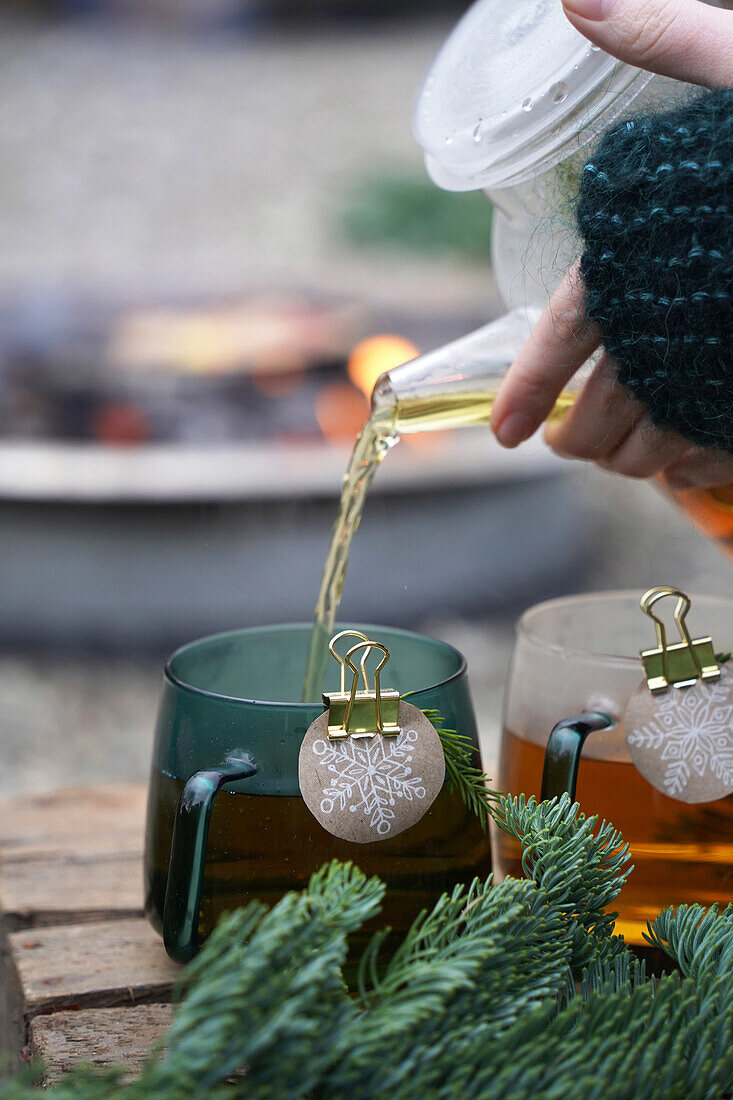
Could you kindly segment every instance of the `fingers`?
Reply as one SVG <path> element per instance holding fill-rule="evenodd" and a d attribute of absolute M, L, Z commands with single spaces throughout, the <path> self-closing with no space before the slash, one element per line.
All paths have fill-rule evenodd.
<path fill-rule="evenodd" d="M 661 430 L 652 424 L 643 405 L 616 380 L 613 362 L 605 353 L 587 381 L 574 406 L 561 423 L 548 425 L 545 430 L 545 438 L 554 451 L 562 457 L 593 461 L 607 471 L 635 478 L 649 478 L 687 458 L 691 449 L 689 442 L 675 433 Z"/>
<path fill-rule="evenodd" d="M 512 448 L 533 434 L 548 415 L 564 386 L 597 347 L 600 336 L 597 326 L 589 324 L 584 314 L 584 292 L 577 265 L 567 273 L 505 377 L 494 404 L 490 425 L 501 444 Z"/>
<path fill-rule="evenodd" d="M 693 488 L 708 488 L 733 483 L 733 455 L 717 450 L 706 450 L 688 446 L 687 452 L 675 463 L 665 470 L 665 479 L 673 490 L 683 490 Z"/>
<path fill-rule="evenodd" d="M 675 433 L 664 431 L 654 426 L 646 414 L 641 419 L 618 449 L 609 457 L 599 461 L 598 465 L 610 472 L 632 478 L 650 478 L 676 464 L 689 450 L 689 442 Z"/>
<path fill-rule="evenodd" d="M 606 353 L 592 371 L 572 409 L 568 412 L 562 422 L 548 425 L 545 430 L 545 440 L 557 453 L 565 457 L 600 461 L 612 458 L 644 416 L 645 407 L 637 400 L 616 380 L 614 365 Z"/>
<path fill-rule="evenodd" d="M 634 478 L 650 478 L 663 472 L 672 488 L 710 487 L 733 482 L 733 456 L 692 447 L 682 436 L 654 427 L 642 404 L 617 382 L 613 361 L 604 353 L 563 422 L 546 426 L 546 442 L 563 457 L 592 460 L 607 471 Z M 600 331 L 584 317 L 582 283 L 577 266 L 565 277 L 506 376 L 494 403 L 490 426 L 504 446 L 515 446 L 531 435 L 548 416 L 563 388 L 599 345 Z"/>
<path fill-rule="evenodd" d="M 630 64 L 647 70 L 712 88 L 733 86 L 733 13 L 696 0 L 568 0 L 563 0 L 565 14 L 578 31 L 608 53 Z"/>
<path fill-rule="evenodd" d="M 646 479 L 664 473 L 667 484 L 674 491 L 733 484 L 733 454 L 692 446 L 685 438 L 654 426 L 645 411 L 645 406 L 625 390 L 615 379 L 613 361 L 605 354 L 590 376 L 573 407 L 561 423 L 546 425 L 545 440 L 557 454 L 566 458 L 590 460 L 608 472 L 632 478 Z"/>

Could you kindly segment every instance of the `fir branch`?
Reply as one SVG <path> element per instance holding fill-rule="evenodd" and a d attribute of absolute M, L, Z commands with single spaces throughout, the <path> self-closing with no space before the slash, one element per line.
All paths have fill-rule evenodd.
<path fill-rule="evenodd" d="M 601 997 L 625 991 L 629 992 L 646 982 L 646 963 L 625 950 L 621 950 L 609 957 L 596 957 L 585 969 L 581 986 L 581 995 L 586 1002 L 593 996 Z M 615 938 L 615 945 L 620 942 Z"/>
<path fill-rule="evenodd" d="M 122 1066 L 104 1067 L 79 1066 L 53 1086 L 53 1090 L 43 1090 L 52 1094 L 54 1100 L 108 1100 L 111 1095 L 115 1094 L 124 1071 Z M 0 1084 L 0 1097 L 4 1100 L 38 1100 L 43 1076 L 43 1063 L 40 1061 L 34 1065 L 24 1066 L 11 1077 Z M 12 1072 L 9 1059 L 3 1058 L 0 1067 L 3 1077 L 6 1072 Z"/>
<path fill-rule="evenodd" d="M 615 828 L 604 820 L 599 825 L 597 816 L 587 817 L 566 792 L 560 797 L 538 803 L 534 797 L 502 795 L 493 817 L 500 827 L 518 840 L 522 847 L 522 866 L 525 874 L 537 884 L 551 902 L 560 906 L 566 911 L 594 917 L 616 898 L 632 870 L 629 847 Z"/>
<path fill-rule="evenodd" d="M 661 1100 L 680 1100 L 684 1097 L 707 1095 L 693 1090 L 685 1061 L 688 1035 L 684 1027 L 686 1006 L 677 979 L 668 979 L 654 990 L 650 982 L 633 990 L 593 998 L 585 1004 L 579 997 L 553 1018 L 523 1020 L 478 1069 L 471 1084 L 482 1100 L 525 1100 L 536 1095 L 551 1100 Z"/>
<path fill-rule="evenodd" d="M 518 1019 L 540 1007 L 545 1014 L 558 1006 L 564 996 L 570 971 L 571 941 L 558 914 L 547 910 L 541 917 L 532 911 L 533 883 L 508 878 L 499 886 L 476 880 L 468 889 L 459 885 L 450 897 L 442 897 L 431 913 L 420 916 L 366 998 L 367 1012 L 347 1025 L 342 1057 L 330 1070 L 325 1097 L 349 1096 L 351 1100 L 367 1100 L 389 1094 L 410 1094 L 417 1074 L 425 1095 L 431 1097 L 448 1064 L 458 1071 L 463 1045 L 473 1048 L 480 1034 L 483 1048 L 511 1028 Z M 523 960 L 532 959 L 532 980 L 529 984 Z"/>
<path fill-rule="evenodd" d="M 489 818 L 494 802 L 498 796 L 489 786 L 491 780 L 475 763 L 477 753 L 472 741 L 469 737 L 444 727 L 444 719 L 437 709 L 427 709 L 422 712 L 434 726 L 440 739 L 445 759 L 447 785 L 449 790 L 458 793 L 466 806 L 478 819 L 483 830 L 487 831 Z"/>
<path fill-rule="evenodd" d="M 729 651 L 725 652 L 715 653 L 715 659 L 718 664 L 724 664 L 731 660 L 732 653 Z"/>
<path fill-rule="evenodd" d="M 699 981 L 705 972 L 718 973 L 729 970 L 733 972 L 733 905 L 728 905 L 721 913 L 717 904 L 705 909 L 698 904 L 684 905 L 674 908 L 670 907 L 662 911 L 654 921 L 648 923 L 648 932 L 643 936 L 652 946 L 662 950 L 677 963 L 682 973 Z"/>
<path fill-rule="evenodd" d="M 616 898 L 632 870 L 628 845 L 610 823 L 583 815 L 578 804 L 573 804 L 567 793 L 560 797 L 539 803 L 533 798 L 501 796 L 493 815 L 497 825 L 521 842 L 523 873 L 536 883 L 542 902 L 558 908 L 576 926 L 573 965 L 588 965 L 595 959 L 608 959 L 626 948 L 614 942 L 612 933 L 617 914 L 605 910 Z"/>
<path fill-rule="evenodd" d="M 733 910 L 687 906 L 666 910 L 650 925 L 648 939 L 678 962 L 682 973 L 651 981 L 617 936 L 607 910 L 628 874 L 628 850 L 612 826 L 586 817 L 566 797 L 545 803 L 499 795 L 491 813 L 520 842 L 529 878 L 461 885 L 416 920 L 391 960 L 378 961 L 387 930 L 378 933 L 362 961 L 360 997 L 348 997 L 343 978 L 348 936 L 378 912 L 384 886 L 349 865 L 330 864 L 314 876 L 305 891 L 287 894 L 270 912 L 257 903 L 224 919 L 185 973 L 172 1026 L 138 1081 L 115 1088 L 117 1071 L 75 1070 L 47 1091 L 54 1100 L 100 1100 L 114 1093 L 123 1100 L 235 1100 L 382 1100 L 454 1100 L 458 1095 L 480 1100 L 668 1100 L 729 1100 L 733 1093 Z M 38 1093 L 23 1075 L 0 1085 L 0 1100 L 34 1100 Z M 573 963 L 582 969 L 579 993 L 568 981 Z"/>
<path fill-rule="evenodd" d="M 347 935 L 378 911 L 385 887 L 378 879 L 369 879 L 351 864 L 331 863 L 312 876 L 307 890 L 286 895 L 266 916 L 258 902 L 223 919 L 182 983 L 183 996 L 166 1040 L 166 1056 L 143 1075 L 140 1095 L 167 1097 L 180 1088 L 190 1100 L 206 1097 L 229 1076 L 247 1067 L 246 1096 L 253 1098 L 297 1098 L 314 1087 L 333 1055 L 332 1036 L 356 1010 L 347 994 L 341 971 L 347 956 Z M 288 1050 L 302 1057 L 284 1057 Z"/>

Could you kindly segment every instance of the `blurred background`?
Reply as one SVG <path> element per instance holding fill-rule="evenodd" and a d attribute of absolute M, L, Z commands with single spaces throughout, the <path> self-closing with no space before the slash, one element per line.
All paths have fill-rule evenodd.
<path fill-rule="evenodd" d="M 445 195 L 429 184 L 410 127 L 412 103 L 423 73 L 466 4 L 458 0 L 32 0 L 0 6 L 0 545 L 0 786 L 4 791 L 145 777 L 163 658 L 172 648 L 202 633 L 243 625 L 310 618 L 350 445 L 366 414 L 371 383 L 381 370 L 498 315 L 502 310 L 490 266 L 491 210 L 481 195 Z M 396 448 L 380 471 L 356 542 L 344 595 L 343 616 L 413 626 L 458 644 L 468 659 L 488 764 L 494 759 L 514 618 L 530 603 L 565 592 L 670 583 L 693 591 L 730 592 L 730 565 L 657 491 L 557 461 L 535 440 L 516 453 L 503 453 L 484 430 L 411 438 Z"/>

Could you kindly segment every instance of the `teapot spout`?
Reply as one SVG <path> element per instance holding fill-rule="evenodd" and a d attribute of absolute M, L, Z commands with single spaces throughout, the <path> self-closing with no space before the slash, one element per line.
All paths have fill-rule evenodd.
<path fill-rule="evenodd" d="M 390 416 L 396 435 L 429 430 L 452 428 L 487 422 L 496 393 L 506 372 L 526 339 L 540 310 L 515 309 L 494 321 L 385 373 L 377 381 L 372 396 L 373 415 Z"/>

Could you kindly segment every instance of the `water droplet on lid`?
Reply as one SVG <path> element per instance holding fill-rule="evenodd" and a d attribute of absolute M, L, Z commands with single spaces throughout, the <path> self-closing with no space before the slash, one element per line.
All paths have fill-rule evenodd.
<path fill-rule="evenodd" d="M 482 139 L 481 129 L 483 120 L 481 118 L 476 125 L 473 131 L 473 139 L 476 143 L 480 143 Z"/>
<path fill-rule="evenodd" d="M 453 141 L 453 137 L 449 136 L 445 138 L 445 144 L 448 146 L 452 145 Z"/>
<path fill-rule="evenodd" d="M 554 104 L 560 104 L 566 99 L 568 92 L 567 85 L 561 81 L 551 86 L 549 93 L 551 99 Z"/>
<path fill-rule="evenodd" d="M 521 107 L 523 111 L 528 112 L 532 110 L 533 106 L 533 100 L 528 97 L 522 102 Z"/>
<path fill-rule="evenodd" d="M 590 49 L 591 52 L 600 52 L 601 47 L 595 44 L 591 44 Z"/>

